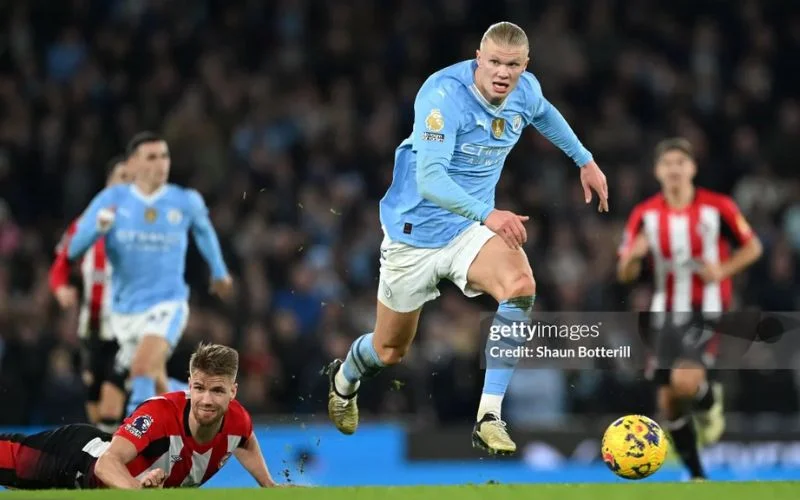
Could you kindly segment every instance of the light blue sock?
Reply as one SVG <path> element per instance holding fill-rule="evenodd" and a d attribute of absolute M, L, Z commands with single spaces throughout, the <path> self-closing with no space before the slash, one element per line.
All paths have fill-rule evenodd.
<path fill-rule="evenodd" d="M 145 376 L 138 376 L 133 378 L 131 386 L 131 393 L 127 408 L 127 415 L 131 415 L 139 405 L 148 399 L 156 396 L 155 381 L 153 378 Z"/>
<path fill-rule="evenodd" d="M 188 382 L 172 378 L 168 378 L 168 391 L 171 392 L 186 391 L 189 389 Z"/>
<path fill-rule="evenodd" d="M 336 381 L 336 385 L 337 391 L 344 395 L 352 393 L 357 387 L 360 380 L 377 375 L 385 366 L 379 357 L 374 347 L 373 342 L 374 333 L 369 333 L 363 335 L 355 340 L 351 346 L 346 358 L 337 374 Z"/>
<path fill-rule="evenodd" d="M 486 370 L 481 400 L 478 413 L 479 420 L 487 413 L 493 413 L 499 417 L 501 412 L 502 400 L 509 384 L 519 357 L 497 357 L 490 354 L 493 348 L 507 349 L 516 347 L 525 344 L 525 339 L 523 335 L 517 336 L 501 336 L 495 339 L 490 336 L 486 345 Z M 534 304 L 535 296 L 530 296 L 506 300 L 500 303 L 492 325 L 494 327 L 511 326 L 515 324 L 519 326 L 530 324 L 530 314 Z"/>

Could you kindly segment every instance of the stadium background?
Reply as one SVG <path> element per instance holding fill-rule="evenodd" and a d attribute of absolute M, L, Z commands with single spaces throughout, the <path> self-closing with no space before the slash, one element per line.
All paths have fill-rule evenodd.
<path fill-rule="evenodd" d="M 88 0 L 0 2 L 3 35 L 0 51 L 0 379 L 3 397 L 0 426 L 46 426 L 83 420 L 83 391 L 76 365 L 75 313 L 60 314 L 47 289 L 46 274 L 61 233 L 103 184 L 103 166 L 137 130 L 163 131 L 173 151 L 173 178 L 204 193 L 238 286 L 237 300 L 224 305 L 207 296 L 207 270 L 193 248 L 186 276 L 193 287 L 192 311 L 183 346 L 187 349 L 202 339 L 234 345 L 243 353 L 239 398 L 265 426 L 262 430 L 273 474 L 290 468 L 295 479 L 331 484 L 371 482 L 352 473 L 355 466 L 377 471 L 370 481 L 595 480 L 611 479 L 593 460 L 604 416 L 633 411 L 652 413 L 654 399 L 639 372 L 547 369 L 517 373 L 504 412 L 523 449 L 516 460 L 482 462 L 467 446 L 483 375 L 477 368 L 483 340 L 477 330 L 479 313 L 495 308 L 489 300 L 466 301 L 445 283 L 441 300 L 427 307 L 415 346 L 404 364 L 365 386 L 360 402 L 365 418 L 375 423 L 347 440 L 324 428 L 325 379 L 318 374 L 325 360 L 344 355 L 352 339 L 373 327 L 380 229 L 376 204 L 391 178 L 394 147 L 410 132 L 414 92 L 431 71 L 472 56 L 485 28 L 498 20 L 512 20 L 527 30 L 532 44 L 530 69 L 539 77 L 547 97 L 563 112 L 609 177 L 611 212 L 601 217 L 582 203 L 577 169 L 531 128 L 510 156 L 497 192 L 497 206 L 530 215 L 528 251 L 537 280 L 537 310 L 639 310 L 647 305 L 648 287 L 621 288 L 613 282 L 615 253 L 623 223 L 633 205 L 658 189 L 652 179 L 651 146 L 664 135 L 681 134 L 691 139 L 699 153 L 699 185 L 731 194 L 766 244 L 762 260 L 736 281 L 736 303 L 774 311 L 796 310 L 799 293 L 800 199 L 795 162 L 800 155 L 800 11 L 789 1 L 613 1 L 325 0 L 226 1 Z M 706 455 L 723 474 L 800 475 L 798 379 L 793 370 L 743 370 L 724 374 L 731 431 L 724 443 Z M 240 484 L 236 466 L 221 482 Z M 463 461 L 444 471 L 444 459 Z"/>

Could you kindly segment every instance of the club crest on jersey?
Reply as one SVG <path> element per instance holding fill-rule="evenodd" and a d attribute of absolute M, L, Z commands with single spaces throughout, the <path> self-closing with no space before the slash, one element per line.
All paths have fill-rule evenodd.
<path fill-rule="evenodd" d="M 141 438 L 148 431 L 152 424 L 153 420 L 151 416 L 147 415 L 141 415 L 136 417 L 133 421 L 125 426 L 125 429 L 131 434 L 137 437 L 137 438 Z"/>
<path fill-rule="evenodd" d="M 157 212 L 153 207 L 149 207 L 145 210 L 144 215 L 145 219 L 148 223 L 152 223 L 156 220 L 157 216 Z"/>
<path fill-rule="evenodd" d="M 496 118 L 492 120 L 491 127 L 492 134 L 496 139 L 500 139 L 505 129 L 505 120 L 502 118 Z"/>
<path fill-rule="evenodd" d="M 170 224 L 176 225 L 180 223 L 182 219 L 182 214 L 179 210 L 173 209 L 168 211 L 167 215 L 167 219 Z"/>
<path fill-rule="evenodd" d="M 512 128 L 515 132 L 519 131 L 522 125 L 522 116 L 518 114 L 517 113 L 512 120 Z"/>
<path fill-rule="evenodd" d="M 426 118 L 425 122 L 427 130 L 433 132 L 440 132 L 444 127 L 444 119 L 439 109 L 432 109 Z"/>

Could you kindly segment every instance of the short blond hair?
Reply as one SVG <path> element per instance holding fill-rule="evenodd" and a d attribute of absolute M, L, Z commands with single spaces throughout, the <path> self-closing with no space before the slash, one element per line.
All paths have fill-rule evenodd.
<path fill-rule="evenodd" d="M 518 47 L 523 46 L 529 50 L 529 43 L 528 38 L 524 30 L 514 23 L 504 21 L 496 23 L 490 26 L 484 34 L 481 40 L 481 48 L 488 39 L 498 45 L 512 47 Z"/>
<path fill-rule="evenodd" d="M 238 352 L 234 349 L 223 345 L 201 343 L 197 348 L 190 358 L 189 367 L 190 375 L 198 371 L 211 376 L 228 376 L 235 380 L 238 374 L 239 358 Z"/>

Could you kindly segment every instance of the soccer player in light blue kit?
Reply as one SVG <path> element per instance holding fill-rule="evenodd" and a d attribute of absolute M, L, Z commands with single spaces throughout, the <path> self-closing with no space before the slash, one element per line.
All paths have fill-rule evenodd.
<path fill-rule="evenodd" d="M 422 306 L 440 295 L 437 286 L 441 279 L 450 279 L 470 298 L 486 292 L 500 303 L 493 324 L 528 323 L 535 296 L 535 282 L 528 260 L 521 247 L 527 239 L 524 223 L 528 217 L 494 208 L 494 193 L 504 162 L 526 126 L 532 125 L 578 165 L 586 203 L 591 201 L 593 189 L 600 197 L 598 211 L 608 212 L 606 177 L 556 108 L 547 101 L 536 78 L 526 71 L 530 44 L 524 31 L 510 22 L 493 24 L 485 33 L 475 59 L 458 63 L 430 75 L 416 96 L 413 132 L 397 149 L 392 183 L 379 206 L 385 237 L 381 246 L 380 277 L 375 331 L 355 339 L 344 362 L 335 359 L 326 369 L 329 379 L 328 414 L 341 433 L 352 434 L 358 426 L 357 394 L 362 379 L 402 360 L 415 335 Z M 520 338 L 505 338 L 495 341 L 487 341 L 487 370 L 472 437 L 473 445 L 493 454 L 511 454 L 517 450 L 501 417 L 502 401 L 517 359 L 489 359 L 488 353 L 496 346 L 514 347 L 524 341 Z"/>
<path fill-rule="evenodd" d="M 82 216 L 69 246 L 68 255 L 70 259 L 77 259 L 99 238 L 105 235 L 108 258 L 113 267 L 111 325 L 119 345 L 115 370 L 127 377 L 131 392 L 127 410 L 128 414 L 146 399 L 167 391 L 166 364 L 187 323 L 189 289 L 184 277 L 189 230 L 193 233 L 196 244 L 211 270 L 212 290 L 225 299 L 232 291 L 232 281 L 223 258 L 217 235 L 208 217 L 208 210 L 202 197 L 197 191 L 167 183 L 170 166 L 169 150 L 166 142 L 154 133 L 142 132 L 131 139 L 128 148 L 128 164 L 135 176 L 135 183 L 107 187 L 94 198 Z"/>

